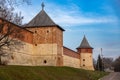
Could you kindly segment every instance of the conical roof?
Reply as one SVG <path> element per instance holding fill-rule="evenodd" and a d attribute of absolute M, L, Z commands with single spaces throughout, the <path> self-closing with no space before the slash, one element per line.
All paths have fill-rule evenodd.
<path fill-rule="evenodd" d="M 84 37 L 79 47 L 77 48 L 92 48 L 89 44 L 85 36 Z"/>
<path fill-rule="evenodd" d="M 54 21 L 53 23 L 53 20 L 48 16 L 46 12 L 42 9 L 31 21 L 26 25 L 29 26 L 47 26 L 56 25 Z"/>
<path fill-rule="evenodd" d="M 42 10 L 32 19 L 29 23 L 24 26 L 27 27 L 39 27 L 43 26 L 41 27 L 45 26 L 43 27 L 52 26 L 56 26 L 63 31 L 65 30 L 58 25 L 56 24 L 55 23 L 47 14 L 44 10 L 44 5 L 42 3 Z"/>

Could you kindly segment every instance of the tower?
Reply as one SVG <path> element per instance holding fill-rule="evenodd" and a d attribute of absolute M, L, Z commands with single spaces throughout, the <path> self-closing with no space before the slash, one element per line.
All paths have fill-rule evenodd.
<path fill-rule="evenodd" d="M 28 30 L 33 32 L 33 37 L 34 35 L 33 40 L 34 52 L 33 56 L 34 55 L 33 59 L 34 63 L 34 65 L 38 65 L 51 66 L 62 66 L 63 60 L 62 61 L 63 47 L 63 33 L 64 29 L 62 28 L 53 21 L 48 15 L 45 11 L 44 8 L 45 6 L 43 2 L 42 5 L 42 10 L 27 24 L 25 28 L 28 29 Z"/>
<path fill-rule="evenodd" d="M 84 37 L 80 45 L 77 49 L 77 51 L 80 55 L 80 67 L 84 69 L 90 70 L 94 70 L 93 65 L 93 60 L 92 56 L 93 52 L 93 49 L 89 44 L 85 36 Z"/>

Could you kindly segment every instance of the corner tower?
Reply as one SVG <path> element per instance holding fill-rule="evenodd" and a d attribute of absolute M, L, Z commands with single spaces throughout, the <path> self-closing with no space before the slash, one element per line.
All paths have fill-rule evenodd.
<path fill-rule="evenodd" d="M 33 32 L 34 34 L 33 33 L 34 38 L 33 38 L 34 54 L 33 54 L 35 57 L 33 59 L 35 65 L 53 66 L 62 66 L 63 61 L 62 57 L 63 51 L 63 33 L 64 29 L 62 28 L 53 21 L 48 15 L 45 11 L 44 8 L 45 5 L 42 2 L 42 10 L 27 24 L 25 28 Z"/>
<path fill-rule="evenodd" d="M 77 51 L 80 55 L 80 67 L 84 69 L 90 70 L 94 70 L 93 65 L 93 60 L 92 56 L 93 52 L 93 49 L 89 44 L 85 36 L 84 37 L 80 45 L 77 49 Z"/>

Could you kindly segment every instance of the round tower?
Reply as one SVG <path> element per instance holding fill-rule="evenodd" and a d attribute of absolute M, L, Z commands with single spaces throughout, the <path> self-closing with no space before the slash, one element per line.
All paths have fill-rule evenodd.
<path fill-rule="evenodd" d="M 84 69 L 90 70 L 94 70 L 93 63 L 93 59 L 92 55 L 93 53 L 93 49 L 89 44 L 85 36 L 84 37 L 80 45 L 77 49 L 77 51 L 80 55 L 80 67 Z"/>

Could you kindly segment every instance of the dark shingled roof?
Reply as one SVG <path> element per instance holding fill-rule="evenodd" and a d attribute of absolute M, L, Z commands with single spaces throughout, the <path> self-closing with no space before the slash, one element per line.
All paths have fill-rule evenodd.
<path fill-rule="evenodd" d="M 62 30 L 63 31 L 65 30 L 58 25 L 56 24 L 55 23 L 47 14 L 44 10 L 43 8 L 30 22 L 26 25 L 24 26 L 29 27 L 43 27 L 52 26 L 56 26 Z"/>
<path fill-rule="evenodd" d="M 79 47 L 77 48 L 92 48 L 89 44 L 85 36 L 84 37 Z"/>

